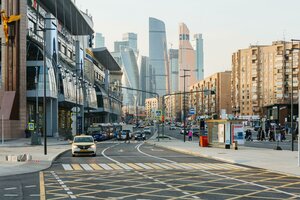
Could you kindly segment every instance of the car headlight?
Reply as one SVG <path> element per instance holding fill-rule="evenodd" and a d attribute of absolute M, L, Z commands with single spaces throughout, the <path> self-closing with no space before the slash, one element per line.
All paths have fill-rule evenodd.
<path fill-rule="evenodd" d="M 96 145 L 94 144 L 90 146 L 92 147 L 90 148 L 96 148 Z"/>
<path fill-rule="evenodd" d="M 77 145 L 73 145 L 72 148 L 78 148 L 78 146 Z"/>

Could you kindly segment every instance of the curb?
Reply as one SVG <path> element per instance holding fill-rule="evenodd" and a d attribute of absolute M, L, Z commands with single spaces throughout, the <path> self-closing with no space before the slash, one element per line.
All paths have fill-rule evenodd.
<path fill-rule="evenodd" d="M 183 150 L 171 147 L 167 147 L 160 144 L 155 143 L 145 142 L 152 145 L 155 145 L 162 148 L 170 150 L 177 152 L 186 154 L 198 157 L 201 157 L 208 158 L 224 162 L 226 162 L 234 164 L 239 164 L 232 160 L 229 160 L 221 158 L 210 156 L 204 154 L 191 152 L 186 150 Z"/>
<path fill-rule="evenodd" d="M 34 161 L 28 162 L 23 163 L 22 167 L 26 167 L 27 164 L 33 163 L 46 162 L 45 165 L 47 165 L 47 166 L 40 168 L 42 169 L 37 169 L 30 172 L 22 172 L 15 174 L 11 175 L 7 174 L 9 175 L 0 175 L 0 177 L 11 176 L 19 175 L 23 175 L 27 174 L 34 173 L 41 171 L 43 171 L 49 169 L 52 165 L 54 160 L 58 159 L 56 158 L 58 157 L 67 151 L 71 150 L 70 149 L 66 149 L 54 156 L 52 160 L 50 161 L 32 160 Z"/>
<path fill-rule="evenodd" d="M 198 157 L 201 157 L 208 158 L 220 161 L 229 163 L 234 164 L 240 165 L 253 168 L 261 169 L 276 173 L 282 174 L 294 177 L 296 177 L 300 178 L 300 175 L 284 172 L 276 170 L 268 169 L 260 167 L 247 165 L 245 164 L 241 164 L 233 160 L 210 156 L 199 153 L 190 152 L 186 150 L 183 150 L 171 147 L 166 147 L 160 144 L 159 144 L 152 142 L 145 142 L 151 145 L 155 145 L 162 148 L 170 150 L 177 152 L 186 154 L 191 155 Z"/>

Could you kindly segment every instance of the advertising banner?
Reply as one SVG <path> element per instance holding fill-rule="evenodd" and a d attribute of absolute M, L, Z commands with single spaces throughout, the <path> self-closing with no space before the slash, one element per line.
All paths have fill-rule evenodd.
<path fill-rule="evenodd" d="M 240 144 L 244 144 L 244 128 L 242 124 L 232 124 L 232 134 L 233 140 L 231 141 L 237 141 L 239 145 Z"/>

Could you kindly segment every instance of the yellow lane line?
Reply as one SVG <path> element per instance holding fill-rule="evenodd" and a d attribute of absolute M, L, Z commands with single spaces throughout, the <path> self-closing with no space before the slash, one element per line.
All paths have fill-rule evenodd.
<path fill-rule="evenodd" d="M 46 200 L 45 190 L 44 177 L 44 173 L 42 172 L 39 173 L 40 185 L 40 200 Z"/>
<path fill-rule="evenodd" d="M 88 164 L 95 170 L 102 170 L 104 169 L 99 166 L 100 165 L 95 164 Z"/>
<path fill-rule="evenodd" d="M 139 166 L 132 163 L 126 163 L 126 164 L 136 170 L 141 170 L 144 169 Z"/>
<path fill-rule="evenodd" d="M 83 170 L 79 164 L 71 164 L 74 170 L 81 170 L 82 171 Z"/>
<path fill-rule="evenodd" d="M 113 163 L 108 164 L 109 166 L 116 170 L 121 170 L 122 168 L 117 165 Z"/>

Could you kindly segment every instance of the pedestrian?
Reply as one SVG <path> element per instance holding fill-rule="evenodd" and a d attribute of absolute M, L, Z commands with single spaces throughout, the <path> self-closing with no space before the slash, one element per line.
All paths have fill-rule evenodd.
<path fill-rule="evenodd" d="M 193 133 L 191 129 L 190 131 L 189 129 L 188 134 L 189 141 L 193 141 L 192 140 Z"/>
<path fill-rule="evenodd" d="M 258 141 L 261 140 L 261 136 L 262 128 L 260 126 L 258 130 L 257 139 Z"/>
<path fill-rule="evenodd" d="M 129 131 L 126 131 L 126 138 L 125 143 L 128 143 L 126 142 L 130 143 Z"/>

